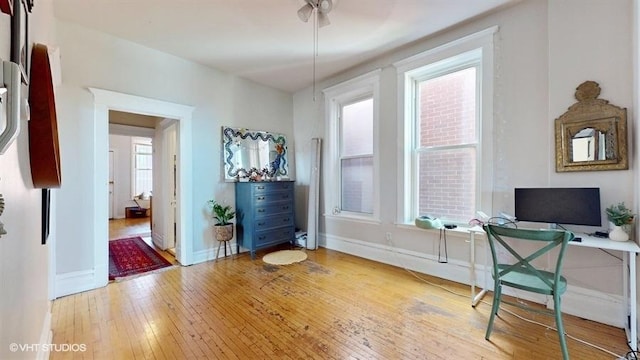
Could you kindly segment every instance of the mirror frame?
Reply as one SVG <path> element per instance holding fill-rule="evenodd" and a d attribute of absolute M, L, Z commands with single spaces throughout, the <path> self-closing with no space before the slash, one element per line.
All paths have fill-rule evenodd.
<path fill-rule="evenodd" d="M 576 90 L 575 96 L 578 102 L 569 107 L 565 113 L 555 120 L 556 172 L 587 171 L 616 170 L 623 170 L 628 169 L 627 130 L 626 109 L 610 104 L 607 100 L 599 99 L 600 89 L 598 83 L 591 81 L 584 81 Z M 613 137 L 613 143 L 606 149 L 614 154 L 612 159 L 572 162 L 572 140 L 574 135 L 586 128 L 592 128 Z"/>
<path fill-rule="evenodd" d="M 288 154 L 286 138 L 283 134 L 252 130 L 241 128 L 235 128 L 223 126 L 222 131 L 223 156 L 224 170 L 224 179 L 228 182 L 238 181 L 240 177 L 245 178 L 249 178 L 252 169 L 236 168 L 233 162 L 233 152 L 231 149 L 232 144 L 237 141 L 249 139 L 256 141 L 272 142 L 281 145 L 281 153 L 277 169 L 270 169 L 269 177 L 275 177 L 279 176 L 288 177 Z M 239 175 L 242 171 L 242 176 Z"/>

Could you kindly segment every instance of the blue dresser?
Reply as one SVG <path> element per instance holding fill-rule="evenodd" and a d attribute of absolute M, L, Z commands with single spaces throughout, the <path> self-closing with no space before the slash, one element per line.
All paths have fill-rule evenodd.
<path fill-rule="evenodd" d="M 276 182 L 236 182 L 236 224 L 238 251 L 240 247 L 250 250 L 251 258 L 255 259 L 256 250 L 265 248 L 288 242 L 293 245 L 295 241 L 294 200 L 294 181 L 278 181 Z"/>

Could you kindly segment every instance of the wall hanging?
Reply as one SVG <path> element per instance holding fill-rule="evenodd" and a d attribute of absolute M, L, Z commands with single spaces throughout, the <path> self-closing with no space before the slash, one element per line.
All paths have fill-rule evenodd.
<path fill-rule="evenodd" d="M 606 100 L 598 98 L 601 89 L 595 81 L 585 81 L 577 87 L 575 95 L 578 102 L 569 107 L 567 111 L 555 120 L 556 168 L 557 172 L 604 170 L 619 170 L 628 169 L 626 108 L 622 108 L 611 104 Z"/>

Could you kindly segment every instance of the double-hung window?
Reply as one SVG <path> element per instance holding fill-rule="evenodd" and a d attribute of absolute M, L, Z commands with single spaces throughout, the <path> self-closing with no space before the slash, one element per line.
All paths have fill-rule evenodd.
<path fill-rule="evenodd" d="M 403 102 L 400 112 L 402 122 L 400 130 L 403 146 L 400 156 L 402 166 L 401 183 L 399 187 L 399 221 L 409 223 L 417 216 L 429 215 L 454 223 L 465 224 L 474 217 L 478 210 L 491 213 L 491 192 L 483 188 L 492 184 L 491 136 L 492 120 L 493 34 L 497 29 L 489 29 L 397 63 L 399 88 Z"/>
<path fill-rule="evenodd" d="M 328 142 L 330 157 L 328 170 L 326 169 L 329 189 L 326 203 L 327 209 L 326 213 L 338 216 L 377 220 L 378 216 L 378 172 L 376 147 L 378 116 L 379 71 L 375 71 L 324 90 L 326 103 L 327 116 Z"/>
<path fill-rule="evenodd" d="M 152 147 L 151 143 L 138 139 L 134 138 L 133 143 L 133 180 L 132 178 L 133 185 L 133 197 L 144 193 L 151 193 L 153 184 L 152 179 Z"/>

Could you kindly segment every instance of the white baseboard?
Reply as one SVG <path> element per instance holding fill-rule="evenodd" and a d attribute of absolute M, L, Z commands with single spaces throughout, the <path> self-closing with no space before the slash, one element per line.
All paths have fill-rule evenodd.
<path fill-rule="evenodd" d="M 569 285 L 567 291 L 562 297 L 562 312 L 590 320 L 621 328 L 625 327 L 626 318 L 623 299 L 621 295 L 605 293 L 575 286 Z M 550 305 L 553 305 L 551 300 Z"/>
<path fill-rule="evenodd" d="M 194 264 L 200 263 L 216 259 L 216 253 L 219 245 L 215 245 L 214 247 L 194 252 L 193 257 L 194 260 L 193 263 Z M 231 242 L 231 247 L 233 254 L 237 254 L 235 252 L 237 247 L 235 242 Z M 224 251 L 221 247 L 220 251 L 219 258 L 224 258 Z M 227 255 L 229 255 L 228 253 L 227 251 Z"/>
<path fill-rule="evenodd" d="M 53 335 L 51 328 L 52 319 L 51 306 L 52 302 L 49 300 L 47 311 L 44 319 L 40 337 L 39 342 L 38 352 L 36 358 L 38 360 L 44 360 L 49 359 L 50 351 L 48 344 L 51 344 Z"/>
<path fill-rule="evenodd" d="M 471 285 L 470 270 L 470 263 L 463 261 L 449 258 L 448 263 L 439 263 L 436 256 L 404 249 L 394 248 L 390 246 L 321 233 L 319 237 L 319 244 L 324 247 L 356 256 L 430 275 L 467 285 Z M 621 295 L 605 293 L 570 285 L 562 299 L 562 312 L 590 320 L 617 327 L 623 327 L 626 320 L 625 311 Z M 547 305 L 551 307 L 553 302 L 542 296 L 538 296 L 525 292 L 515 292 L 508 288 L 504 288 L 505 294 L 519 297 L 526 300 Z M 484 266 L 476 264 L 477 284 L 485 284 L 485 276 L 487 276 L 487 287 L 492 290 L 493 282 L 489 273 L 484 271 Z"/>
<path fill-rule="evenodd" d="M 436 256 L 404 249 L 390 247 L 390 246 L 335 236 L 328 236 L 325 234 L 320 234 L 320 244 L 327 248 L 387 264 L 434 276 L 461 283 L 470 284 L 469 268 L 468 263 L 453 259 L 449 259 L 449 263 L 439 263 Z M 482 277 L 483 271 L 478 271 L 479 282 L 485 279 Z"/>
<path fill-rule="evenodd" d="M 98 287 L 97 284 L 94 270 L 85 270 L 61 274 L 56 275 L 55 296 L 56 298 L 85 291 L 94 289 Z"/>

